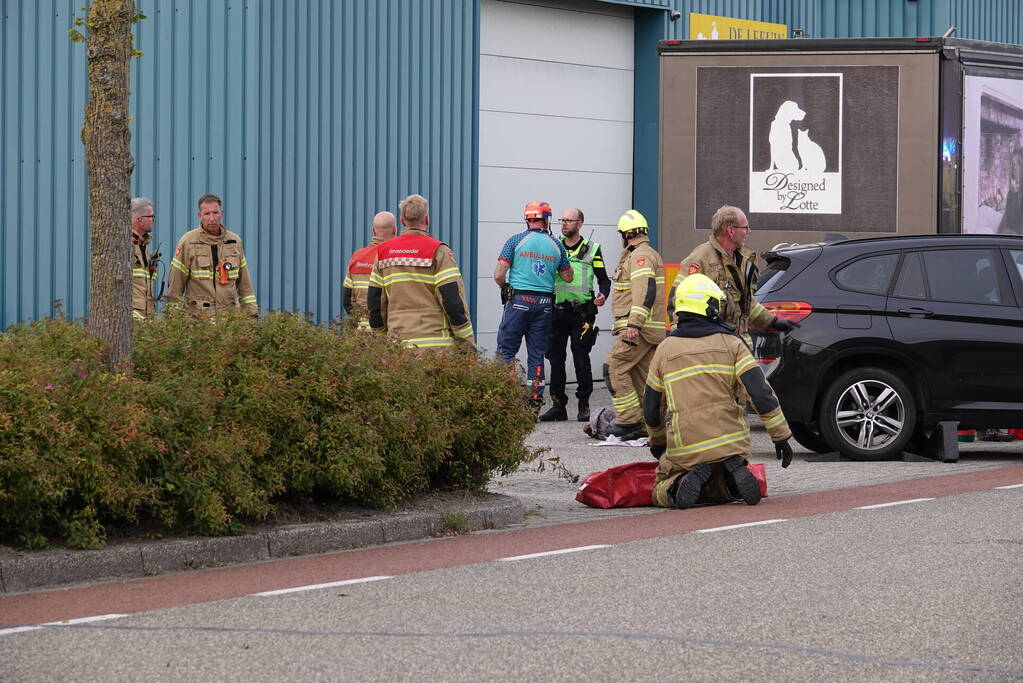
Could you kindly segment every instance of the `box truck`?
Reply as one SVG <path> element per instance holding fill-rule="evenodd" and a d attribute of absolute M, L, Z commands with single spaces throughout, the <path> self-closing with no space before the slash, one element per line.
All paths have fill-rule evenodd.
<path fill-rule="evenodd" d="M 760 252 L 780 243 L 807 243 L 833 239 L 932 233 L 1022 233 L 1023 220 L 1023 46 L 940 37 L 880 39 L 804 39 L 733 41 L 660 41 L 660 95 L 659 223 L 661 250 L 668 262 L 683 259 L 695 245 L 708 240 L 710 217 L 719 206 L 732 203 L 746 211 L 754 231 L 749 243 Z"/>

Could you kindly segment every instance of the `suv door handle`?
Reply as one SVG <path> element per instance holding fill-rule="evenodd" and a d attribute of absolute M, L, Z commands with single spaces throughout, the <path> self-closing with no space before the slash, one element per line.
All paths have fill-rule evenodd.
<path fill-rule="evenodd" d="M 909 307 L 911 308 L 898 309 L 898 314 L 914 318 L 924 318 L 934 316 L 933 312 L 929 310 L 917 307 Z"/>

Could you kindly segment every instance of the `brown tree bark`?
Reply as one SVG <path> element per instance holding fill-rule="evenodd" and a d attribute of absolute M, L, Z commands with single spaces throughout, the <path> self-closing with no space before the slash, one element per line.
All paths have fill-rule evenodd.
<path fill-rule="evenodd" d="M 132 26 L 135 13 L 134 0 L 93 0 L 87 19 L 88 34 L 86 40 L 88 79 L 88 98 L 81 137 L 85 148 L 89 197 L 91 244 L 91 274 L 88 326 L 89 332 L 109 345 L 109 363 L 114 367 L 130 361 L 132 356 L 130 201 L 130 178 L 135 164 L 130 151 L 129 106 L 129 79 L 132 44 Z"/>

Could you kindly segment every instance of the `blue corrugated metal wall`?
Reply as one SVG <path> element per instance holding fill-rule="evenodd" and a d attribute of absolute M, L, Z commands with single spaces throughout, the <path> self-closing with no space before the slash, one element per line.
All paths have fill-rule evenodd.
<path fill-rule="evenodd" d="M 630 3 L 670 9 L 682 13 L 678 21 L 671 22 L 664 13 L 664 39 L 688 39 L 688 16 L 690 12 L 786 24 L 791 28 L 802 28 L 812 38 L 857 37 L 909 37 L 942 35 L 952 24 L 957 27 L 956 37 L 1018 44 L 1023 43 L 1023 3 L 1018 0 L 671 0 L 666 4 L 652 2 Z"/>
<path fill-rule="evenodd" d="M 391 209 L 407 193 L 419 191 L 431 200 L 435 232 L 457 250 L 468 287 L 475 281 L 479 0 L 250 0 L 246 3 L 138 0 L 138 8 L 149 17 L 137 26 L 137 45 L 146 54 L 132 63 L 134 191 L 157 202 L 156 236 L 167 254 L 181 234 L 196 224 L 194 200 L 208 190 L 225 198 L 226 225 L 244 235 L 262 308 L 309 310 L 321 321 L 340 312 L 339 286 L 348 254 L 367 240 L 369 219 L 379 209 Z M 80 128 L 86 93 L 84 47 L 68 42 L 66 32 L 82 0 L 3 0 L 0 39 L 0 326 L 51 313 L 56 298 L 73 317 L 86 314 L 89 276 L 87 199 Z M 937 35 L 956 24 L 957 37 L 1023 43 L 1023 12 L 1019 0 L 610 0 L 637 6 L 639 38 L 687 38 L 689 11 L 781 23 L 819 37 Z M 642 156 L 644 121 L 637 117 L 636 179 L 656 178 L 656 155 Z M 636 70 L 636 92 L 657 81 L 656 67 Z M 663 8 L 682 13 L 675 22 Z M 645 47 L 637 42 L 637 65 Z"/>
<path fill-rule="evenodd" d="M 951 23 L 957 27 L 956 37 L 1010 43 L 1023 44 L 1023 3 L 1019 0 L 961 0 L 953 3 Z"/>
<path fill-rule="evenodd" d="M 765 0 L 768 20 L 788 24 L 790 28 L 803 28 L 809 37 L 818 38 L 849 37 L 906 37 L 943 35 L 950 26 L 956 26 L 956 37 L 1018 44 L 1023 43 L 1023 4 L 1018 0 L 861 0 L 853 2 L 846 0 Z"/>
<path fill-rule="evenodd" d="M 137 46 L 145 55 L 132 63 L 133 194 L 149 196 L 157 203 L 155 234 L 167 255 L 180 235 L 197 224 L 195 200 L 207 191 L 224 198 L 225 224 L 243 236 L 262 309 L 304 310 L 323 320 L 340 313 L 340 284 L 350 252 L 368 241 L 370 217 L 379 209 L 395 210 L 401 197 L 417 191 L 431 200 L 433 232 L 456 249 L 468 286 L 475 281 L 478 41 L 478 3 L 474 0 L 308 0 L 294 3 L 254 0 L 245 3 L 137 0 L 138 9 L 149 18 L 136 25 Z M 89 275 L 87 198 L 80 131 L 86 92 L 84 46 L 68 42 L 67 31 L 81 0 L 3 2 L 0 105 L 0 241 L 2 245 L 0 325 L 49 314 L 53 299 L 62 299 L 73 317 L 86 314 Z"/>

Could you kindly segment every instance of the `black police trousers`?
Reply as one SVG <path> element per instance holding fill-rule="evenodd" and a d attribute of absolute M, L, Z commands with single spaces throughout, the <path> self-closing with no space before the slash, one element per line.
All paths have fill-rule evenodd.
<path fill-rule="evenodd" d="M 587 399 L 592 392 L 593 384 L 589 354 L 596 340 L 597 330 L 595 326 L 596 306 L 591 302 L 579 305 L 559 305 L 554 308 L 549 342 L 546 356 L 551 365 L 550 388 L 550 395 L 562 401 L 567 401 L 566 386 L 567 379 L 566 364 L 567 357 L 566 346 L 571 350 L 578 385 L 575 394 L 578 399 Z"/>

